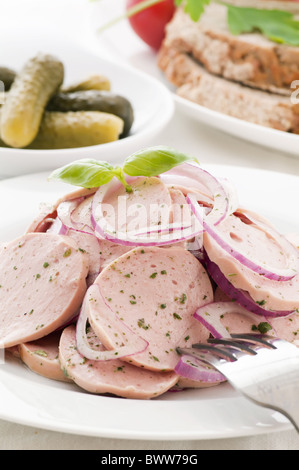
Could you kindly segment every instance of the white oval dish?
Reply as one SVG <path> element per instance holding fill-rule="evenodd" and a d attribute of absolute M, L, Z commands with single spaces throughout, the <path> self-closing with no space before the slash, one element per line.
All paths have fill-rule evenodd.
<path fill-rule="evenodd" d="M 154 400 L 135 400 L 93 395 L 72 384 L 58 382 L 39 376 L 31 371 L 15 358 L 11 357 L 3 362 L 0 357 L 0 418 L 8 421 L 60 432 L 118 439 L 135 439 L 173 441 L 214 439 L 247 436 L 292 430 L 292 426 L 288 420 L 279 413 L 259 406 L 247 400 L 226 383 L 210 389 L 191 390 L 166 394 Z M 206 169 L 218 177 L 229 178 L 236 188 L 242 205 L 258 212 L 269 219 L 282 233 L 299 232 L 299 223 L 296 210 L 296 202 L 299 197 L 299 178 L 296 176 L 256 169 L 219 165 L 206 165 Z M 0 243 L 11 240 L 23 233 L 38 212 L 40 203 L 51 203 L 64 194 L 74 189 L 67 184 L 55 182 L 47 183 L 47 173 L 41 173 L 0 181 L 0 199 L 7 202 L 0 206 L 0 218 L 2 222 L 0 237 Z M 272 190 L 279 187 L 279 191 Z"/>
<path fill-rule="evenodd" d="M 32 150 L 0 148 L 0 178 L 4 178 L 54 169 L 78 159 L 87 158 L 109 161 L 121 160 L 138 149 L 155 144 L 155 138 L 164 128 L 172 117 L 174 110 L 173 99 L 170 92 L 157 80 L 125 64 L 121 64 L 96 55 L 63 36 L 54 35 L 38 28 L 30 31 L 18 31 L 18 37 L 25 37 L 21 48 L 19 42 L 15 40 L 14 36 L 4 25 L 0 32 L 0 44 L 9 44 L 8 48 L 1 48 L 0 55 L 0 64 L 18 70 L 22 67 L 26 60 L 40 52 L 52 53 L 61 59 L 65 66 L 65 85 L 86 78 L 92 74 L 99 73 L 105 75 L 110 79 L 112 91 L 127 98 L 132 104 L 134 111 L 135 119 L 129 136 L 115 142 L 83 148 L 54 150 Z"/>

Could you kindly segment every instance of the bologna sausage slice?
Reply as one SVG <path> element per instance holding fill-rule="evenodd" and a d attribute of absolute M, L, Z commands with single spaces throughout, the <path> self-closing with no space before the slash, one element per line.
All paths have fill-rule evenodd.
<path fill-rule="evenodd" d="M 61 365 L 69 377 L 80 387 L 92 393 L 100 394 L 104 394 L 108 393 L 125 398 L 148 399 L 156 397 L 164 393 L 175 385 L 178 379 L 178 375 L 173 372 L 153 372 L 136 367 L 120 360 L 102 361 L 98 362 L 84 359 L 78 352 L 76 348 L 76 333 L 74 325 L 65 328 L 61 336 L 59 351 L 59 357 Z M 93 331 L 89 331 L 89 336 L 94 348 L 103 349 Z"/>
<path fill-rule="evenodd" d="M 55 203 L 50 205 L 44 204 L 39 213 L 31 222 L 27 228 L 26 232 L 44 232 L 50 227 L 54 220 L 57 216 L 57 209 L 60 204 L 64 202 L 73 200 L 82 197 L 87 197 L 95 193 L 96 189 L 90 189 L 80 188 L 58 199 Z"/>
<path fill-rule="evenodd" d="M 0 254 L 0 342 L 1 346 L 6 348 L 43 337 L 60 327 L 73 316 L 80 307 L 86 291 L 86 278 L 88 270 L 88 264 L 84 255 L 71 238 L 47 233 L 28 233 L 2 247 Z"/>
<path fill-rule="evenodd" d="M 54 380 L 65 382 L 71 382 L 62 371 L 59 360 L 59 342 L 61 334 L 61 331 L 56 331 L 45 337 L 35 341 L 22 344 L 18 347 L 21 360 L 34 372 L 44 377 Z"/>
<path fill-rule="evenodd" d="M 173 370 L 179 359 L 176 349 L 178 346 L 187 347 L 196 342 L 203 342 L 208 339 L 208 331 L 193 318 L 196 309 L 212 301 L 213 297 L 212 286 L 207 273 L 198 260 L 181 246 L 165 248 L 151 247 L 134 249 L 119 258 L 105 268 L 98 277 L 95 282 L 99 287 L 101 293 L 111 309 L 130 329 L 149 343 L 148 348 L 142 353 L 130 356 L 127 360 L 138 366 L 153 370 Z M 113 349 L 118 346 L 116 337 L 112 328 L 108 328 L 101 321 L 101 313 L 97 306 L 96 302 L 90 302 L 89 311 L 89 319 L 96 334 L 107 349 Z"/>
<path fill-rule="evenodd" d="M 285 281 L 278 281 L 269 279 L 262 275 L 253 271 L 230 255 L 207 233 L 204 233 L 204 247 L 210 260 L 217 264 L 222 273 L 235 288 L 248 292 L 251 297 L 258 305 L 262 305 L 266 310 L 281 311 L 294 311 L 299 308 L 299 274 L 296 274 L 291 280 Z M 218 230 L 226 234 L 231 238 L 231 242 L 236 246 L 244 247 L 253 256 L 278 268 L 283 268 L 286 262 L 284 254 L 280 246 L 263 231 L 258 228 L 254 225 L 242 220 L 242 218 L 232 215 L 218 226 Z"/>

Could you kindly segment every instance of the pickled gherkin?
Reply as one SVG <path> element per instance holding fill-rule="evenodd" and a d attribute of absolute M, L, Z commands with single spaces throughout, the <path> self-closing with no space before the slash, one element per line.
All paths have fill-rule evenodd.
<path fill-rule="evenodd" d="M 106 76 L 100 75 L 92 75 L 85 80 L 75 83 L 67 87 L 63 87 L 61 90 L 62 92 L 67 93 L 79 91 L 93 90 L 106 91 L 110 91 L 111 89 L 111 84 L 109 80 Z"/>
<path fill-rule="evenodd" d="M 1 110 L 1 138 L 7 145 L 17 148 L 23 148 L 27 146 L 34 140 L 38 133 L 46 106 L 51 97 L 56 93 L 63 83 L 64 75 L 64 67 L 61 61 L 50 55 L 44 54 L 40 54 L 26 62 L 24 67 L 16 77 L 6 97 L 5 102 Z"/>
<path fill-rule="evenodd" d="M 59 149 L 76 148 L 102 144 L 118 140 L 123 130 L 123 121 L 117 116 L 106 113 L 93 111 L 89 112 L 69 112 L 65 113 L 57 112 L 50 112 L 46 111 L 43 118 L 37 137 L 34 140 L 27 148 L 32 149 Z"/>
<path fill-rule="evenodd" d="M 124 121 L 124 127 L 122 135 L 119 137 L 124 137 L 128 135 L 132 126 L 134 119 L 134 112 L 130 101 L 122 96 L 115 94 L 111 92 L 94 90 L 89 90 L 85 91 L 81 91 L 70 93 L 56 93 L 51 99 L 47 107 L 47 110 L 52 111 L 66 112 L 73 111 L 98 111 L 116 115 Z"/>
<path fill-rule="evenodd" d="M 10 89 L 16 77 L 16 72 L 13 70 L 9 68 L 5 67 L 0 67 L 0 81 L 4 83 L 4 90 L 7 91 Z"/>

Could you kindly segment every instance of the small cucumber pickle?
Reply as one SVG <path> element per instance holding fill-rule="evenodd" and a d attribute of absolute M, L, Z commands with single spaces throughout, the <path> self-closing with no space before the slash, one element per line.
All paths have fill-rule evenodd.
<path fill-rule="evenodd" d="M 8 145 L 12 147 L 21 148 L 25 147 L 31 143 L 37 135 L 43 116 L 46 105 L 55 92 L 59 89 L 63 82 L 64 76 L 64 67 L 61 61 L 51 55 L 43 54 L 39 54 L 28 61 L 20 72 L 16 77 L 7 95 L 1 111 L 1 139 Z"/>

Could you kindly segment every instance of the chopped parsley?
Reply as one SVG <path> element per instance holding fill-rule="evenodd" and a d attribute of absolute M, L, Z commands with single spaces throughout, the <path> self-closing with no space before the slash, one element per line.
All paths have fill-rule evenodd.
<path fill-rule="evenodd" d="M 257 325 L 252 325 L 252 331 L 256 331 L 258 330 L 261 334 L 265 334 L 269 331 L 272 330 L 272 326 L 267 322 L 262 322 Z"/>
<path fill-rule="evenodd" d="M 144 318 L 140 318 L 142 319 L 139 319 L 137 323 L 139 327 L 145 329 L 143 330 L 148 330 L 150 327 L 149 323 L 147 326 L 145 323 L 145 322 Z"/>
<path fill-rule="evenodd" d="M 151 356 L 151 360 L 152 359 L 155 361 L 160 362 L 158 358 L 155 356 Z"/>
<path fill-rule="evenodd" d="M 184 304 L 187 298 L 186 294 L 184 293 L 183 293 L 180 299 L 180 303 L 183 304 Z"/>
<path fill-rule="evenodd" d="M 70 256 L 72 251 L 70 247 L 69 249 L 68 249 L 64 252 L 63 257 L 69 257 Z"/>
<path fill-rule="evenodd" d="M 179 314 L 175 313 L 173 313 L 173 317 L 176 319 L 181 320 L 182 318 Z"/>
<path fill-rule="evenodd" d="M 36 350 L 35 349 L 34 354 L 42 357 L 48 357 L 48 353 L 46 351 L 42 350 Z"/>

